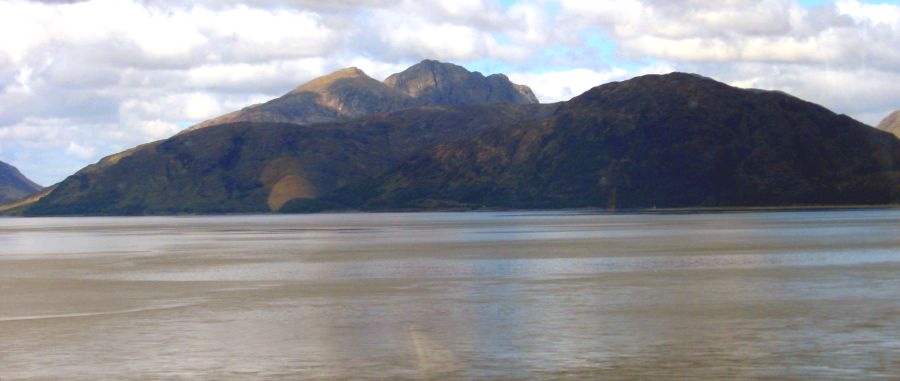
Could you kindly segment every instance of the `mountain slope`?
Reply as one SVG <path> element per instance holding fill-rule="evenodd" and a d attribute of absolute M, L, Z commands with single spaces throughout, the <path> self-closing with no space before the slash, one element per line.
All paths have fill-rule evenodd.
<path fill-rule="evenodd" d="M 18 169 L 4 162 L 0 162 L 0 204 L 22 199 L 40 191 L 42 187 L 36 184 L 22 175 Z"/>
<path fill-rule="evenodd" d="M 110 156 L 64 180 L 48 195 L 23 211 L 27 215 L 215 213 L 264 212 L 280 209 L 284 203 L 296 198 L 309 198 L 384 172 L 406 157 L 428 146 L 471 136 L 487 128 L 549 115 L 556 106 L 503 104 L 448 107 L 422 107 L 375 115 L 349 122 L 305 126 L 280 123 L 237 122 L 183 133 L 169 139 L 140 146 L 117 155 Z"/>
<path fill-rule="evenodd" d="M 882 204 L 900 201 L 896 163 L 900 163 L 900 142 L 896 137 L 815 105 L 779 92 L 737 89 L 697 75 L 677 73 L 666 75 L 653 75 L 599 86 L 564 104 L 551 119 L 498 127 L 467 140 L 436 146 L 403 162 L 394 170 L 362 184 L 342 188 L 315 201 L 298 200 L 285 206 L 285 211 L 304 211 L 339 208 L 390 209 L 448 207 L 498 207 L 533 208 L 580 207 L 629 208 L 720 206 L 764 206 L 814 204 Z"/>
<path fill-rule="evenodd" d="M 311 124 L 352 119 L 376 112 L 387 112 L 411 106 L 413 102 L 405 95 L 368 76 L 358 68 L 345 68 L 302 85 L 282 96 L 262 104 L 254 105 L 201 123 L 187 130 L 195 130 L 213 125 L 246 121 L 306 124 Z"/>
<path fill-rule="evenodd" d="M 505 75 L 497 74 L 486 77 L 477 72 L 473 73 L 457 65 L 430 60 L 425 60 L 400 73 L 392 75 L 384 82 L 373 79 L 357 68 L 342 69 L 304 84 L 280 97 L 264 103 L 250 106 L 201 123 L 188 129 L 190 131 L 214 125 L 246 121 L 309 124 L 349 120 L 378 112 L 389 112 L 415 106 L 442 105 L 463 105 L 493 103 L 539 103 L 527 86 L 513 84 Z"/>
<path fill-rule="evenodd" d="M 900 137 L 900 109 L 892 113 L 886 117 L 881 121 L 877 127 L 878 129 L 892 133 L 896 136 Z"/>

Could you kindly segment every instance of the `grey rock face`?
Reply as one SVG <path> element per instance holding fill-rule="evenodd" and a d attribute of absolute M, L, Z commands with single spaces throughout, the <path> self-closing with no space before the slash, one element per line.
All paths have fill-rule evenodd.
<path fill-rule="evenodd" d="M 900 137 L 900 109 L 892 113 L 880 122 L 877 128 L 891 133 L 896 136 Z"/>
<path fill-rule="evenodd" d="M 404 71 L 390 76 L 385 80 L 385 84 L 409 95 L 414 98 L 421 104 L 442 104 L 449 105 L 495 103 L 515 103 L 520 104 L 539 103 L 531 90 L 526 86 L 514 84 L 503 74 L 494 74 L 486 77 L 477 72 L 470 72 L 461 66 L 430 60 L 425 60 Z"/>

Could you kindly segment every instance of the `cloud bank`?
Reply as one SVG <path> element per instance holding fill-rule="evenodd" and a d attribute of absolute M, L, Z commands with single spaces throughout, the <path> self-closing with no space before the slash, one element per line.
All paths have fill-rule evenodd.
<path fill-rule="evenodd" d="M 193 123 L 279 95 L 316 76 L 347 66 L 357 66 L 379 80 L 426 57 L 458 63 L 476 71 L 507 73 L 515 81 L 531 86 L 543 102 L 565 100 L 599 84 L 647 73 L 675 71 L 697 72 L 738 86 L 783 90 L 872 124 L 900 105 L 900 11 L 897 2 L 870 3 L 854 0 L 808 5 L 792 0 L 733 0 L 726 2 L 687 0 L 550 1 L 444 0 L 405 1 L 351 0 L 332 4 L 313 0 L 277 1 L 226 1 L 98 0 L 67 2 L 10 1 L 0 2 L 0 160 L 9 162 L 40 183 L 50 185 L 101 157 L 152 140 L 164 138 Z"/>

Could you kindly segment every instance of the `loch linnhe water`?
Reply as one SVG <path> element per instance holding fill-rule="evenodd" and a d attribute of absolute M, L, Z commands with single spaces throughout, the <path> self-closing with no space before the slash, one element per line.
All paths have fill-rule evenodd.
<path fill-rule="evenodd" d="M 583 212 L 495 212 L 83 218 L 0 218 L 0 380 L 96 379 L 451 380 L 592 380 L 673 379 L 706 380 L 900 380 L 900 209 L 694 213 L 614 214 Z"/>

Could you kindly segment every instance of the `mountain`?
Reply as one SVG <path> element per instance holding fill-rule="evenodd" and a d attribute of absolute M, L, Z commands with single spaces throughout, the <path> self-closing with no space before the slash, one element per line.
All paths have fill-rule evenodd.
<path fill-rule="evenodd" d="M 42 187 L 36 184 L 22 175 L 18 169 L 4 162 L 0 162 L 0 204 L 18 200 L 24 198 L 40 191 Z"/>
<path fill-rule="evenodd" d="M 105 158 L 83 169 L 24 205 L 6 206 L 14 212 L 35 215 L 60 214 L 137 214 L 263 212 L 279 210 L 284 203 L 295 198 L 311 198 L 357 181 L 380 174 L 416 151 L 432 145 L 468 137 L 490 127 L 548 116 L 556 105 L 540 105 L 527 87 L 514 84 L 502 75 L 484 76 L 452 64 L 426 60 L 398 74 L 388 83 L 376 81 L 357 68 L 346 68 L 308 82 L 276 99 L 227 114 L 192 127 L 167 140 L 145 144 Z"/>
<path fill-rule="evenodd" d="M 493 103 L 513 103 L 520 104 L 539 103 L 529 87 L 512 83 L 505 75 L 496 74 L 486 77 L 477 72 L 471 72 L 460 66 L 431 60 L 425 60 L 399 73 L 391 75 L 383 82 L 373 79 L 357 68 L 342 69 L 304 84 L 276 99 L 226 114 L 191 127 L 188 131 L 199 129 L 213 125 L 246 121 L 310 124 L 348 120 L 379 112 L 389 112 L 415 106 L 458 105 L 467 105 Z"/>
<path fill-rule="evenodd" d="M 258 111 L 261 121 L 239 121 L 188 131 L 111 156 L 72 175 L 16 211 L 27 215 L 300 212 L 343 209 L 549 208 L 592 207 L 611 208 L 881 204 L 900 202 L 900 184 L 895 163 L 900 163 L 900 141 L 892 135 L 781 92 L 739 89 L 693 74 L 650 75 L 599 86 L 567 102 L 554 105 L 531 104 L 526 92 L 485 90 L 504 77 L 462 72 L 451 65 L 425 61 L 381 83 L 352 68 L 307 83 Z M 311 123 L 325 109 L 345 113 L 333 122 Z M 307 125 L 264 120 L 272 115 L 307 120 Z M 313 93 L 317 107 L 303 109 L 311 103 L 289 100 Z M 495 103 L 495 94 L 516 102 Z M 467 100 L 484 104 L 456 104 Z M 446 104 L 421 106 L 417 102 Z"/>
<path fill-rule="evenodd" d="M 185 132 L 168 139 L 143 145 L 109 157 L 76 173 L 57 185 L 54 190 L 22 211 L 27 215 L 119 215 L 142 214 L 268 212 L 279 210 L 285 202 L 298 198 L 310 198 L 385 172 L 410 155 L 429 146 L 472 136 L 488 128 L 549 116 L 555 109 L 555 105 L 526 104 L 507 104 L 415 107 L 389 113 L 380 113 L 347 122 L 337 122 L 307 126 L 272 122 L 237 122 Z"/>
<path fill-rule="evenodd" d="M 495 207 L 502 208 L 563 208 L 580 207 L 621 208 L 881 204 L 900 202 L 900 139 L 824 108 L 780 92 L 738 89 L 695 74 L 674 73 L 666 75 L 650 75 L 596 87 L 562 105 L 551 118 L 498 126 L 467 139 L 435 146 L 411 157 L 384 175 L 339 189 L 316 200 L 295 200 L 284 206 L 283 211 L 310 211 L 334 209 L 406 209 Z"/>
<path fill-rule="evenodd" d="M 896 136 L 900 136 L 900 109 L 892 113 L 886 117 L 881 121 L 877 127 L 878 129 L 892 133 Z"/>

